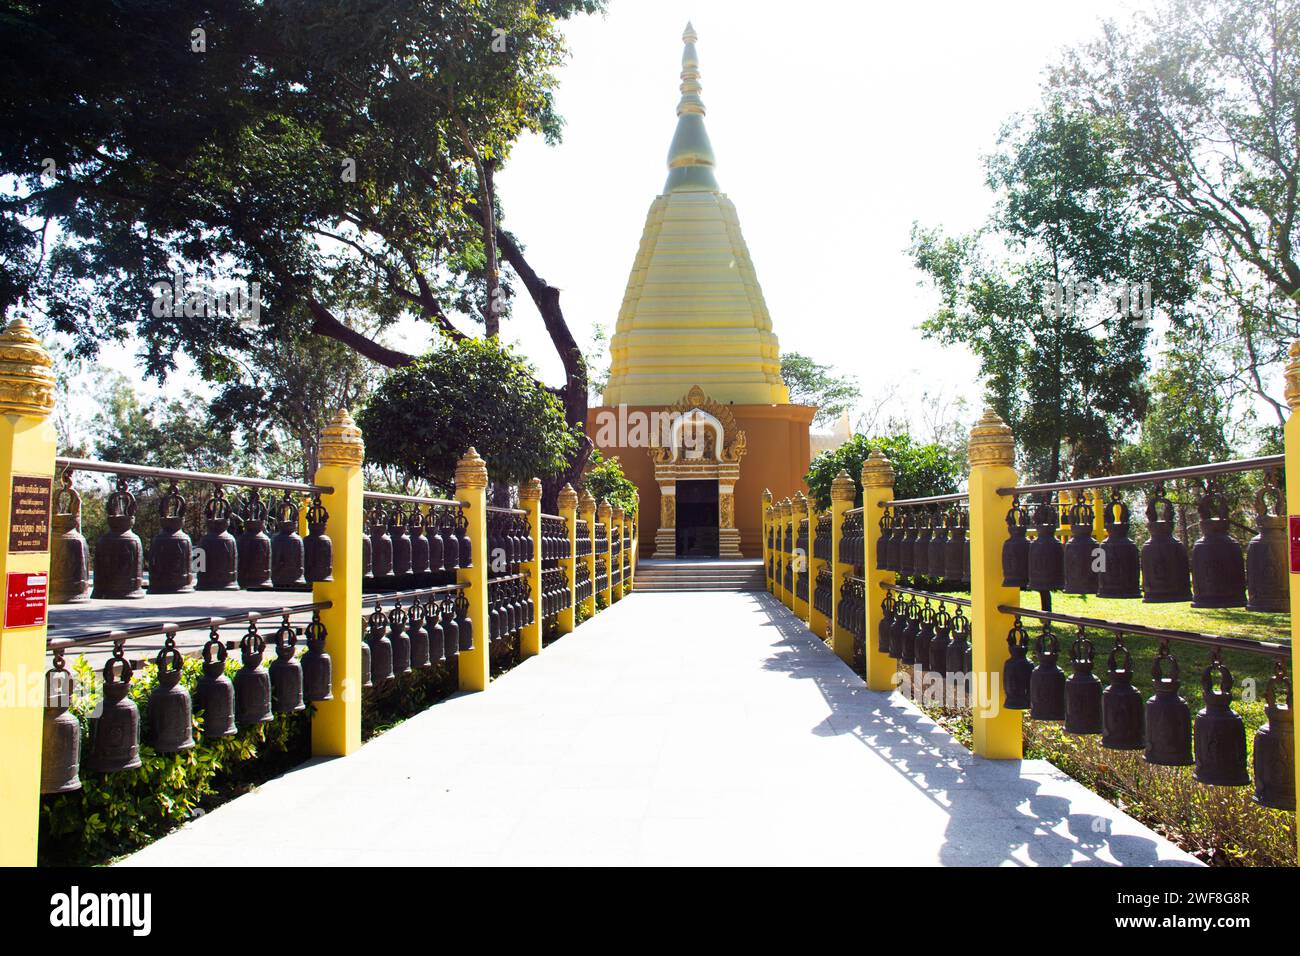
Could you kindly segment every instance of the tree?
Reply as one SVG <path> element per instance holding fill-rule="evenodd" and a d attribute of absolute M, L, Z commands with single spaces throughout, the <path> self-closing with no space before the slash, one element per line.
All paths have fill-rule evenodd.
<path fill-rule="evenodd" d="M 602 7 L 598 0 L 231 0 L 227 3 L 64 0 L 0 4 L 0 181 L 0 261 L 0 305 L 37 309 L 90 356 L 101 341 L 139 335 L 148 372 L 161 377 L 173 367 L 177 350 L 191 354 L 203 374 L 219 378 L 262 334 L 282 339 L 305 331 L 330 337 L 390 369 L 410 364 L 415 356 L 384 345 L 338 317 L 353 309 L 372 317 L 380 329 L 413 314 L 453 340 L 471 335 L 451 319 L 459 314 L 494 336 L 513 282 L 497 270 L 498 253 L 533 300 L 566 371 L 558 394 L 570 424 L 586 422 L 586 370 L 560 307 L 559 292 L 531 269 L 522 243 L 503 228 L 492 176 L 525 131 L 556 138 L 562 125 L 553 108 L 554 70 L 565 55 L 557 21 Z M 255 329 L 228 316 L 156 315 L 151 286 L 178 269 L 201 279 L 228 278 L 259 282 L 262 325 Z M 571 452 L 567 471 L 577 480 L 587 442 Z M 58 223 L 52 248 L 46 249 L 47 223 Z"/>
<path fill-rule="evenodd" d="M 410 364 L 389 373 L 357 417 L 366 441 L 367 462 L 394 467 L 408 475 L 421 478 L 447 493 L 452 489 L 456 462 L 472 444 L 486 461 L 493 482 L 518 482 L 560 471 L 581 435 L 565 421 L 563 409 L 555 396 L 537 385 L 532 368 L 496 339 L 448 341 Z"/>
<path fill-rule="evenodd" d="M 1198 229 L 1176 220 L 1165 202 L 1147 195 L 1125 172 L 1122 156 L 1104 123 L 1052 101 L 1042 110 L 1003 129 L 999 152 L 986 159 L 987 183 L 1000 195 L 996 210 L 984 228 L 975 234 L 950 239 L 937 230 L 914 226 L 911 250 L 915 263 L 937 290 L 942 304 L 921 326 L 925 335 L 946 343 L 963 343 L 978 356 L 993 406 L 1015 431 L 1028 474 L 1055 481 L 1067 470 L 1081 477 L 1107 468 L 1116 439 L 1132 429 L 1143 415 L 1146 397 L 1142 385 L 1149 314 L 1158 305 L 1162 313 L 1179 322 L 1195 289 Z M 1146 282 L 1152 308 L 1131 310 Z"/>
<path fill-rule="evenodd" d="M 1300 187 L 1300 4 L 1293 0 L 1167 0 L 1124 27 L 1109 21 L 1097 39 L 1069 53 L 1051 78 L 1050 91 L 1107 126 L 1118 145 L 1120 158 L 1141 188 L 1186 221 L 1205 230 L 1209 251 L 1205 261 L 1206 275 L 1220 297 L 1214 314 L 1242 344 L 1241 367 L 1247 387 L 1273 405 L 1281 422 L 1285 419 L 1286 402 L 1267 387 L 1265 372 L 1284 361 L 1286 347 L 1300 332 L 1300 224 L 1297 220 L 1297 192 Z"/>
<path fill-rule="evenodd" d="M 943 447 L 933 444 L 917 444 L 906 432 L 891 436 L 871 438 L 859 433 L 837 449 L 822 452 L 811 463 L 805 481 L 819 509 L 829 508 L 831 503 L 831 484 L 842 469 L 853 478 L 856 489 L 856 506 L 862 506 L 861 468 L 872 449 L 878 449 L 889 459 L 896 475 L 893 497 L 901 499 L 955 493 L 962 476 L 958 464 Z"/>
<path fill-rule="evenodd" d="M 852 409 L 861 396 L 861 391 L 856 381 L 852 377 L 835 375 L 831 366 L 818 363 L 811 358 L 798 352 L 786 352 L 781 355 L 781 376 L 790 391 L 791 403 L 815 406 L 818 410 L 813 420 L 814 424 L 823 425 L 830 424 Z"/>
<path fill-rule="evenodd" d="M 608 501 L 612 507 L 621 507 L 628 515 L 637 511 L 636 485 L 624 475 L 618 456 L 605 457 L 597 448 L 591 452 L 588 469 L 583 476 L 581 489 L 587 491 L 596 499 Z"/>

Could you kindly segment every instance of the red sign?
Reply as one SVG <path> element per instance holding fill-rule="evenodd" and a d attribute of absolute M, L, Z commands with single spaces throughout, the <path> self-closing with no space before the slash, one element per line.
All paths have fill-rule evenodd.
<path fill-rule="evenodd" d="M 1289 520 L 1289 533 L 1290 571 L 1294 574 L 1300 574 L 1300 515 L 1290 515 Z"/>
<path fill-rule="evenodd" d="M 7 588 L 4 621 L 4 628 L 18 628 L 45 625 L 46 619 L 48 573 L 8 572 L 7 577 Z"/>

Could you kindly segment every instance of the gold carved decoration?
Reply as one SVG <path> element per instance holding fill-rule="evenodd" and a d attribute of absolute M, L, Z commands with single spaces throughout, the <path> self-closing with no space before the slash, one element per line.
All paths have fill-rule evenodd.
<path fill-rule="evenodd" d="M 730 407 L 717 402 L 708 396 L 699 385 L 694 385 L 687 393 L 667 410 L 671 418 L 684 416 L 697 409 L 706 413 L 716 419 L 723 429 L 721 452 L 715 457 L 716 442 L 709 442 L 707 454 L 692 461 L 707 462 L 738 463 L 746 451 L 747 441 L 745 432 L 738 427 Z M 656 445 L 649 449 L 650 456 L 656 464 L 667 464 L 673 461 L 673 448 Z"/>
<path fill-rule="evenodd" d="M 341 409 L 336 412 L 327 426 L 323 429 L 320 437 L 318 454 L 319 462 L 323 465 L 335 465 L 347 467 L 360 467 L 364 458 L 364 445 L 361 432 L 346 409 Z"/>
<path fill-rule="evenodd" d="M 475 448 L 471 446 L 465 455 L 458 461 L 455 472 L 455 486 L 457 490 L 486 488 L 488 481 L 486 463 L 477 452 Z"/>
<path fill-rule="evenodd" d="M 46 418 L 54 407 L 54 377 L 51 358 L 25 321 L 16 317 L 0 335 L 0 414 L 18 414 L 41 418 Z"/>
<path fill-rule="evenodd" d="M 719 496 L 719 524 L 720 528 L 734 528 L 734 493 L 725 493 Z"/>
<path fill-rule="evenodd" d="M 969 442 L 969 459 L 971 466 L 1011 466 L 1014 460 L 1014 444 L 1011 430 L 992 409 L 986 409 L 980 419 L 971 430 Z"/>

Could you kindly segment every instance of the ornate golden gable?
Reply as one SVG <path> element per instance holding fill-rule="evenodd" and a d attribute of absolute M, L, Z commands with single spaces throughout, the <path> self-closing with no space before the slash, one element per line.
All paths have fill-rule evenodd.
<path fill-rule="evenodd" d="M 723 446 L 720 457 L 721 462 L 737 463 L 746 452 L 746 433 L 738 427 L 730 406 L 714 401 L 699 385 L 695 385 L 667 410 L 674 415 L 685 415 L 694 410 L 698 409 L 710 415 L 720 423 L 723 429 Z M 672 448 L 655 445 L 648 450 L 654 463 L 666 463 L 672 460 Z M 708 461 L 713 460 L 711 454 L 701 460 Z"/>

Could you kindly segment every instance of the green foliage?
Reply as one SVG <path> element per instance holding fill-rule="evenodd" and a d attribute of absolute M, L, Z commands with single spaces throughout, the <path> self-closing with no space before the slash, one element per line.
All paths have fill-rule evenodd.
<path fill-rule="evenodd" d="M 140 745 L 141 768 L 104 775 L 83 770 L 81 790 L 41 798 L 40 863 L 85 865 L 102 861 L 138 848 L 190 818 L 199 809 L 206 808 L 307 758 L 307 719 L 294 715 L 277 715 L 272 723 L 246 728 L 231 737 L 208 740 L 201 737 L 202 714 L 194 714 L 195 748 L 177 754 L 159 755 L 147 743 Z M 89 721 L 99 699 L 97 675 L 82 657 L 70 663 L 80 690 L 71 709 L 83 726 L 83 758 L 89 745 Z M 130 693 L 140 710 L 142 728 L 148 728 L 148 696 L 156 685 L 157 667 L 151 662 L 133 676 Z M 203 670 L 199 658 L 186 658 L 181 683 L 192 691 Z M 232 675 L 241 667 L 232 657 L 226 671 Z"/>
<path fill-rule="evenodd" d="M 535 476 L 544 478 L 562 470 L 581 439 L 576 429 L 566 424 L 563 408 L 555 395 L 537 383 L 532 368 L 498 340 L 444 340 L 413 364 L 393 371 L 381 384 L 357 418 L 365 439 L 368 462 L 394 467 L 443 489 L 451 488 L 456 462 L 472 445 L 486 461 L 493 481 L 517 483 Z"/>
<path fill-rule="evenodd" d="M 590 455 L 587 469 L 582 477 L 582 489 L 590 493 L 598 502 L 602 500 L 608 501 L 612 507 L 620 507 L 628 514 L 635 513 L 637 487 L 624 474 L 618 456 L 605 457 L 599 450 L 593 449 Z"/>
<path fill-rule="evenodd" d="M 995 212 L 982 231 L 958 238 L 914 225 L 911 252 L 916 265 L 940 294 L 941 307 L 922 324 L 925 336 L 970 348 L 979 360 L 993 406 L 1014 430 L 1028 477 L 1057 480 L 1066 470 L 1079 477 L 1108 470 L 1116 440 L 1134 427 L 1143 415 L 1146 325 L 1121 312 L 1106 295 L 1069 296 L 1072 307 L 1053 307 L 1053 289 L 1088 283 L 1129 290 L 1152 283 L 1152 306 L 1177 323 L 1195 290 L 1200 228 L 1177 217 L 1168 204 L 1146 193 L 1127 171 L 1124 155 L 1108 124 L 1052 101 L 1003 131 L 1000 151 L 986 160 L 987 182 L 1000 198 Z"/>
<path fill-rule="evenodd" d="M 947 450 L 937 444 L 916 444 L 907 433 L 872 439 L 858 433 L 839 448 L 822 452 L 811 463 L 805 481 L 819 509 L 830 508 L 831 483 L 842 469 L 855 481 L 857 506 L 863 503 L 860 477 L 862 464 L 873 449 L 878 449 L 889 459 L 896 474 L 894 496 L 900 499 L 952 493 L 958 490 L 958 484 L 962 477 L 959 464 Z"/>
<path fill-rule="evenodd" d="M 781 376 L 790 391 L 791 403 L 815 406 L 818 410 L 813 420 L 815 424 L 823 425 L 833 422 L 852 409 L 862 395 L 856 380 L 850 377 L 834 375 L 832 366 L 818 363 L 811 358 L 798 352 L 786 352 L 781 355 Z"/>

